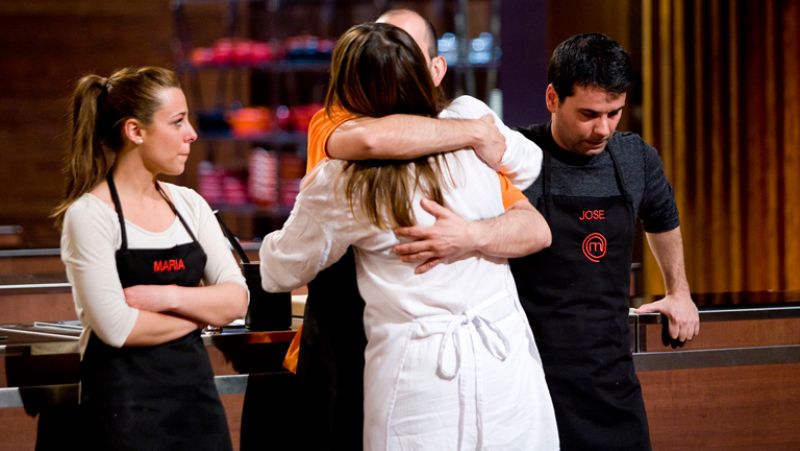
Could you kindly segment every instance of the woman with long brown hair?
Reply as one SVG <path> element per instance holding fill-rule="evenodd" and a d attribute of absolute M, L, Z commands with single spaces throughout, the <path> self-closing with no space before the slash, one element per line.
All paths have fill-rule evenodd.
<path fill-rule="evenodd" d="M 340 258 L 351 244 L 355 248 L 359 290 L 365 300 L 364 325 L 367 338 L 364 379 L 364 449 L 558 449 L 554 414 L 535 343 L 519 303 L 506 259 L 474 253 L 416 275 L 414 263 L 404 263 L 392 250 L 400 241 L 393 231 L 399 226 L 430 225 L 435 220 L 420 204 L 423 199 L 433 199 L 467 220 L 489 219 L 505 212 L 499 177 L 469 149 L 409 161 L 323 161 L 304 181 L 293 211 L 283 228 L 266 236 L 260 251 L 263 286 L 269 291 L 281 291 L 307 283 L 320 271 Z M 369 23 L 354 26 L 341 37 L 334 51 L 326 109 L 342 108 L 357 115 L 377 117 L 400 113 L 437 117 L 482 117 L 489 109 L 476 99 L 461 97 L 443 110 L 422 52 L 407 33 L 389 24 Z M 528 243 L 514 255 L 533 252 L 549 245 L 550 235 L 546 224 L 524 197 L 517 201 L 530 220 Z M 518 134 L 512 140 L 526 146 Z"/>
<path fill-rule="evenodd" d="M 174 73 L 161 67 L 124 68 L 107 77 L 88 75 L 79 80 L 72 99 L 72 140 L 65 171 L 68 177 L 67 194 L 53 215 L 62 227 L 61 250 L 79 319 L 84 328 L 80 341 L 81 422 L 86 429 L 81 446 L 90 449 L 140 450 L 145 449 L 231 450 L 230 436 L 200 331 L 206 324 L 221 325 L 244 316 L 248 298 L 246 284 L 208 204 L 193 190 L 158 181 L 157 175 L 181 175 L 197 135 L 189 121 L 186 100 Z"/>

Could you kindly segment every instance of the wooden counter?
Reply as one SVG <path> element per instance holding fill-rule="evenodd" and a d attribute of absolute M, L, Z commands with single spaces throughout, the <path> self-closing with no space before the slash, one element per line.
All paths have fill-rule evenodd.
<path fill-rule="evenodd" d="M 696 339 L 682 347 L 674 348 L 662 345 L 662 326 L 658 317 L 639 318 L 637 336 L 639 340 L 634 357 L 645 400 L 654 450 L 800 450 L 800 374 L 800 305 L 770 308 L 708 309 L 701 311 L 701 333 Z"/>
<path fill-rule="evenodd" d="M 0 336 L 6 337 L 0 347 L 0 372 L 3 378 L 0 397 L 0 450 L 33 449 L 34 443 L 47 449 L 60 449 L 65 442 L 79 443 L 77 417 L 79 353 L 77 339 L 80 331 L 61 330 L 44 326 L 0 325 Z M 250 332 L 242 327 L 232 327 L 219 332 L 207 333 L 203 336 L 215 374 L 215 381 L 225 409 L 235 449 L 239 449 L 244 443 L 263 443 L 263 433 L 286 434 L 295 423 L 292 415 L 287 415 L 293 407 L 292 401 L 295 396 L 294 377 L 282 368 L 281 363 L 289 343 L 295 334 L 293 330 L 269 332 Z"/>
<path fill-rule="evenodd" d="M 44 449 L 63 449 L 64 440 L 72 436 L 78 427 L 70 422 L 76 418 L 77 390 L 79 358 L 77 338 L 80 331 L 71 333 L 60 328 L 33 327 L 34 322 L 55 322 L 76 319 L 69 284 L 63 283 L 0 285 L 0 322 L 13 324 L 0 325 L 0 377 L 0 451 L 33 448 L 38 436 Z M 207 333 L 204 337 L 236 449 L 247 449 L 249 444 L 263 444 L 263 431 L 276 431 L 289 439 L 294 436 L 286 433 L 295 423 L 287 412 L 294 408 L 294 376 L 282 369 L 281 362 L 295 331 L 250 332 L 243 327 L 230 327 L 219 333 Z M 294 329 L 300 324 L 306 296 L 296 294 L 292 299 Z M 12 276 L 19 281 L 28 281 L 33 276 Z M 36 280 L 41 281 L 43 276 L 35 276 Z"/>
<path fill-rule="evenodd" d="M 768 293 L 764 299 L 759 294 L 737 294 L 736 301 L 748 308 L 704 308 L 701 312 L 701 334 L 693 341 L 681 347 L 665 346 L 662 342 L 663 326 L 659 315 L 630 315 L 631 346 L 649 417 L 654 450 L 800 450 L 800 375 L 800 295 Z M 280 362 L 293 332 L 251 333 L 239 328 L 205 338 L 236 446 L 263 442 L 264 431 L 271 433 L 270 443 L 285 442 L 289 447 L 295 424 L 288 419 L 295 413 L 295 379 L 280 368 Z M 0 408 L 0 450 L 31 448 L 36 438 L 37 419 L 25 414 L 27 398 L 40 405 L 74 403 L 77 378 L 77 343 L 71 343 L 72 351 L 43 352 L 41 347 L 24 351 L 0 342 L 5 358 L 0 360 L 0 386 L 34 385 L 16 393 L 18 407 Z M 47 286 L 37 288 L 19 286 L 0 290 L 0 310 L 5 302 L 29 306 L 41 316 L 62 316 L 57 306 L 64 306 L 72 313 L 68 286 Z M 299 322 L 303 306 L 299 297 L 294 306 L 295 321 Z M 16 396 L 0 388 L 0 404 Z M 777 301 L 772 307 L 756 307 L 763 299 Z M 41 388 L 54 385 L 73 385 L 59 389 Z"/>

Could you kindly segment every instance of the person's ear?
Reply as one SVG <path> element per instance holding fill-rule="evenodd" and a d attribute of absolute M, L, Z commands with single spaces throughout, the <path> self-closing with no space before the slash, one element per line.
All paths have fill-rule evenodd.
<path fill-rule="evenodd" d="M 126 139 L 136 145 L 141 145 L 144 140 L 144 132 L 143 128 L 141 124 L 137 119 L 130 118 L 125 120 L 123 124 L 123 133 Z"/>
<path fill-rule="evenodd" d="M 447 64 L 446 59 L 442 56 L 435 56 L 431 61 L 431 65 L 430 70 L 434 85 L 438 87 L 441 83 L 446 73 L 447 69 Z"/>
<path fill-rule="evenodd" d="M 559 104 L 559 100 L 558 95 L 552 83 L 547 85 L 545 99 L 547 108 L 550 113 L 555 113 Z"/>

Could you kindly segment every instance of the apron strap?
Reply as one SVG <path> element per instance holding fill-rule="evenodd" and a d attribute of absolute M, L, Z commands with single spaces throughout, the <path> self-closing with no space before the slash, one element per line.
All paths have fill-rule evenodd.
<path fill-rule="evenodd" d="M 115 207 L 120 225 L 121 233 L 121 249 L 127 249 L 127 239 L 125 223 L 120 200 L 118 194 L 114 181 L 113 182 L 112 170 L 109 170 L 106 177 L 111 197 Z"/>
<path fill-rule="evenodd" d="M 165 192 L 157 180 L 154 181 L 156 189 L 159 193 L 164 199 L 180 221 L 185 229 L 192 239 L 196 242 L 198 241 L 195 236 L 191 229 L 186 222 L 182 216 L 178 211 Z"/>
<path fill-rule="evenodd" d="M 127 237 L 125 223 L 120 200 L 118 194 L 113 178 L 111 169 L 109 171 L 106 177 L 109 187 L 110 194 L 116 210 L 120 224 L 121 234 L 121 249 L 127 249 Z M 156 189 L 169 206 L 170 208 L 177 217 L 187 232 L 194 242 L 198 241 L 192 230 L 166 194 L 156 179 L 154 182 Z"/>
<path fill-rule="evenodd" d="M 625 188 L 623 173 L 619 165 L 619 163 L 611 146 L 607 146 L 606 149 L 608 151 L 615 169 L 615 176 L 621 195 L 627 196 L 627 192 Z"/>

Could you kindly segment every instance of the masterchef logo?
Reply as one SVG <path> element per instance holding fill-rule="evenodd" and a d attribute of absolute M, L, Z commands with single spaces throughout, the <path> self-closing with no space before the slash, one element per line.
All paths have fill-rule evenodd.
<path fill-rule="evenodd" d="M 607 243 L 606 238 L 601 234 L 596 232 L 587 235 L 582 244 L 582 251 L 584 255 L 590 262 L 597 263 L 606 255 L 607 247 Z"/>
<path fill-rule="evenodd" d="M 166 272 L 179 271 L 185 270 L 185 265 L 183 259 L 179 259 L 157 260 L 153 262 L 153 272 L 156 273 Z"/>

